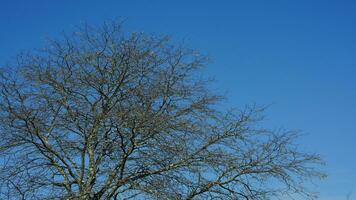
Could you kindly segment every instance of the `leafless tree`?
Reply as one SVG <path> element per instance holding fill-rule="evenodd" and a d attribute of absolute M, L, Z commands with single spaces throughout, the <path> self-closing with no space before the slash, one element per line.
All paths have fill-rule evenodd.
<path fill-rule="evenodd" d="M 59 40 L 54 40 L 44 49 L 20 55 L 14 64 L 2 68 L 0 82 L 0 180 L 0 199 L 71 199 L 75 200 L 144 199 L 197 199 L 244 199 L 248 200 L 269 199 L 289 195 L 299 194 L 312 199 L 315 194 L 305 189 L 305 181 L 323 177 L 318 168 L 322 162 L 318 156 L 300 151 L 294 143 L 297 134 L 292 131 L 263 129 L 258 122 L 262 119 L 261 110 L 256 105 L 230 111 L 221 111 L 217 105 L 223 99 L 209 91 L 208 81 L 201 77 L 201 70 L 207 63 L 207 58 L 194 51 L 174 44 L 169 38 L 140 33 L 125 33 L 120 23 L 112 22 L 97 28 L 85 26 Z"/>

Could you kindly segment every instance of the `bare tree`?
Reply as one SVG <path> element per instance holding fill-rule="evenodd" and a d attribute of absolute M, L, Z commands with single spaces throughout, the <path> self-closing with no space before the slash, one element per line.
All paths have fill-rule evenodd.
<path fill-rule="evenodd" d="M 225 112 L 216 108 L 222 96 L 212 94 L 208 89 L 208 82 L 200 77 L 199 73 L 206 64 L 207 59 L 196 52 L 173 44 L 168 38 L 138 33 L 123 33 L 120 23 L 113 22 L 98 28 L 83 26 L 78 32 L 50 42 L 46 49 L 20 55 L 13 65 L 2 68 L 0 83 L 0 153 L 1 157 L 0 180 L 0 199 L 106 199 L 198 199 L 266 199 L 297 194 L 310 198 L 315 196 L 303 186 L 308 179 L 324 177 L 317 168 L 321 161 L 317 155 L 302 152 L 293 144 L 298 133 L 282 130 L 274 131 L 261 128 L 259 124 L 262 109 L 252 106 L 243 109 Z"/>

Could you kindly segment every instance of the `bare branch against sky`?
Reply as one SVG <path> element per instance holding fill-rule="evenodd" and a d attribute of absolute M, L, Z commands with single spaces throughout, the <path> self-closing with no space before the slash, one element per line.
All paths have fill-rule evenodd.
<path fill-rule="evenodd" d="M 195 51 L 176 45 L 166 37 L 136 33 L 128 33 L 123 30 L 121 23 L 111 22 L 97 28 L 84 25 L 74 34 L 66 35 L 60 40 L 53 40 L 44 50 L 20 55 L 15 63 L 2 69 L 0 81 L 0 154 L 1 158 L 0 179 L 0 199 L 90 199 L 94 200 L 125 199 L 252 199 L 268 199 L 280 196 L 300 194 L 305 198 L 313 198 L 315 194 L 305 189 L 306 181 L 325 176 L 317 170 L 321 162 L 319 156 L 303 152 L 293 144 L 298 133 L 283 130 L 275 131 L 262 128 L 258 123 L 262 118 L 263 107 L 249 106 L 239 110 L 225 111 L 216 109 L 222 97 L 209 91 L 208 81 L 198 75 L 207 63 L 207 59 Z"/>

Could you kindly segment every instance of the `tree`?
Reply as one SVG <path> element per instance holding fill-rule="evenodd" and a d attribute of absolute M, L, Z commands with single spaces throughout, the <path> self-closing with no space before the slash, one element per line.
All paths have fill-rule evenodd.
<path fill-rule="evenodd" d="M 317 168 L 321 162 L 319 156 L 302 152 L 294 144 L 297 134 L 292 131 L 262 129 L 258 123 L 262 118 L 261 109 L 256 106 L 248 106 L 244 109 L 225 111 L 216 108 L 222 97 L 209 91 L 208 82 L 198 74 L 207 63 L 206 58 L 195 51 L 173 44 L 168 37 L 161 37 L 140 33 L 124 33 L 120 23 L 112 22 L 97 28 L 83 26 L 79 31 L 60 40 L 54 40 L 43 50 L 20 55 L 15 63 L 2 69 L 0 81 L 0 152 L 1 158 L 0 199 L 96 199 L 187 199 L 268 199 L 288 194 L 300 194 L 313 199 L 313 193 L 306 190 L 304 182 L 310 179 L 324 177 Z"/>

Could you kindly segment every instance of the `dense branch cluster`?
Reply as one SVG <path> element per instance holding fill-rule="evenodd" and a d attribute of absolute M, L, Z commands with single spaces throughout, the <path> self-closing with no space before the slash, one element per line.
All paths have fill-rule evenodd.
<path fill-rule="evenodd" d="M 16 64 L 2 70 L 0 81 L 0 199 L 70 199 L 74 200 L 95 199 L 175 199 L 179 200 L 202 199 L 263 199 L 297 193 L 312 197 L 304 187 L 304 180 L 323 176 L 314 168 L 320 161 L 318 156 L 300 152 L 293 144 L 296 134 L 286 131 L 272 131 L 259 128 L 256 124 L 260 119 L 260 109 L 252 107 L 224 113 L 215 108 L 221 97 L 210 93 L 204 80 L 198 77 L 200 69 L 206 65 L 206 58 L 193 51 L 172 44 L 167 37 L 158 37 L 139 33 L 125 34 L 119 23 L 109 23 L 98 29 L 85 26 L 78 32 L 59 41 L 52 41 L 46 49 L 36 53 L 19 56 Z"/>

